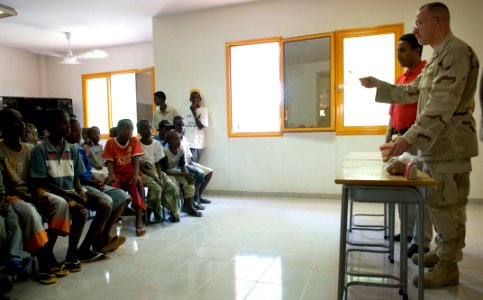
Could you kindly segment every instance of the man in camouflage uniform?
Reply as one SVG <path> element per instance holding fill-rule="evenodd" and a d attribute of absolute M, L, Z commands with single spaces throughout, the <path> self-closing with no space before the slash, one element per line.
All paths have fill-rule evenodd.
<path fill-rule="evenodd" d="M 361 84 L 368 88 L 377 87 L 376 101 L 380 102 L 409 103 L 418 100 L 418 109 L 416 123 L 401 137 L 396 139 L 389 155 L 393 156 L 402 154 L 413 146 L 418 149 L 418 154 L 424 165 L 423 170 L 437 181 L 437 186 L 428 191 L 428 202 L 433 222 L 437 232 L 436 249 L 427 253 L 422 261 L 416 253 L 413 257 L 413 261 L 432 268 L 424 274 L 424 287 L 431 288 L 449 285 L 456 285 L 460 282 L 457 264 L 462 258 L 462 250 L 465 246 L 466 208 L 470 188 L 469 183 L 471 167 L 471 158 L 478 155 L 478 146 L 475 121 L 472 114 L 475 106 L 474 97 L 477 84 L 479 63 L 475 54 L 471 48 L 452 34 L 450 28 L 450 16 L 448 8 L 442 3 L 435 2 L 421 6 L 417 14 L 413 32 L 421 45 L 430 45 L 435 51 L 420 75 L 410 85 L 393 85 L 371 77 L 361 78 Z M 417 285 L 417 275 L 412 282 Z"/>

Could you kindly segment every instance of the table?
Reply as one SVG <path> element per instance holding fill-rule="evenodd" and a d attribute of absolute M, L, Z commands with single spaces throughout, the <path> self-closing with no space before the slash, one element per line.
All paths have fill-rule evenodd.
<path fill-rule="evenodd" d="M 436 186 L 436 181 L 427 175 L 418 170 L 416 180 L 408 180 L 403 176 L 396 176 L 388 174 L 384 169 L 382 161 L 375 159 L 377 157 L 375 153 L 361 153 L 353 152 L 346 156 L 343 161 L 342 166 L 335 179 L 335 184 L 342 184 L 340 241 L 339 262 L 338 291 L 338 299 L 344 299 L 348 287 L 351 282 L 346 283 L 346 246 L 348 209 L 349 197 L 355 201 L 368 202 L 393 203 L 399 203 L 403 204 L 401 210 L 401 218 L 406 220 L 406 204 L 410 203 L 414 203 L 418 205 L 418 212 L 419 224 L 424 224 L 424 212 L 423 207 L 426 201 L 426 191 L 427 187 Z M 407 260 L 406 253 L 407 249 L 403 248 L 401 251 L 401 260 L 400 293 L 407 298 Z M 418 300 L 424 299 L 424 264 L 419 264 Z M 418 228 L 418 236 L 424 236 L 424 228 L 420 225 Z M 424 247 L 419 247 L 419 256 L 424 257 Z M 401 239 L 405 238 L 405 231 L 402 231 Z"/>

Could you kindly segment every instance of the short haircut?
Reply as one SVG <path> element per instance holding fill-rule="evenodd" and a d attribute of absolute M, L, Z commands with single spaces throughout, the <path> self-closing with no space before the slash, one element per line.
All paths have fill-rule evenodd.
<path fill-rule="evenodd" d="M 427 8 L 428 12 L 432 13 L 433 14 L 437 14 L 439 13 L 449 24 L 450 18 L 450 13 L 448 8 L 444 3 L 438 2 L 431 2 L 421 6 L 419 10 L 421 10 Z"/>
<path fill-rule="evenodd" d="M 128 125 L 132 125 L 132 121 L 129 119 L 123 119 L 119 120 L 117 124 L 117 128 L 121 128 L 126 126 Z"/>
<path fill-rule="evenodd" d="M 399 39 L 399 41 L 405 41 L 410 45 L 411 49 L 415 50 L 413 49 L 419 48 L 420 50 L 420 57 L 421 57 L 423 49 L 423 46 L 419 44 L 419 43 L 416 37 L 413 33 L 403 34 Z"/>
<path fill-rule="evenodd" d="M 143 123 L 145 123 L 149 124 L 150 122 L 148 120 L 144 119 L 140 120 L 139 120 L 136 125 L 138 131 L 140 130 Z"/>
<path fill-rule="evenodd" d="M 51 133 L 55 131 L 54 129 L 56 125 L 60 120 L 65 115 L 69 116 L 69 114 L 65 111 L 61 109 L 47 109 L 46 112 L 45 120 L 46 120 L 45 126 L 47 130 L 47 131 Z"/>
<path fill-rule="evenodd" d="M 161 99 L 166 100 L 166 96 L 164 92 L 162 91 L 158 91 L 154 93 L 154 96 Z"/>
<path fill-rule="evenodd" d="M 7 116 L 14 111 L 14 110 L 10 108 L 6 108 L 2 110 L 0 110 L 0 130 L 4 129 L 9 126 L 10 121 Z"/>
<path fill-rule="evenodd" d="M 169 144 L 169 140 L 176 136 L 177 137 L 179 138 L 180 137 L 179 133 L 174 130 L 170 130 L 166 135 L 165 141 L 166 140 Z"/>
<path fill-rule="evenodd" d="M 98 130 L 100 129 L 96 126 L 91 126 L 93 127 L 88 128 L 87 133 L 88 136 L 92 134 L 98 133 L 94 131 Z"/>
<path fill-rule="evenodd" d="M 111 129 L 110 127 L 109 133 L 109 137 L 113 138 L 118 136 L 118 132 L 117 127 L 112 127 Z"/>
<path fill-rule="evenodd" d="M 173 119 L 173 126 L 175 122 L 178 121 L 183 121 L 183 117 L 178 115 L 177 117 L 176 115 Z"/>

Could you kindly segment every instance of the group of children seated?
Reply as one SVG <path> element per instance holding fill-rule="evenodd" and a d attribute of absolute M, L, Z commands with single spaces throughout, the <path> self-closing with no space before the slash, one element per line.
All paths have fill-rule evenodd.
<path fill-rule="evenodd" d="M 153 138 L 151 122 L 142 119 L 135 125 L 140 138 L 133 136 L 134 124 L 128 119 L 120 120 L 115 128 L 110 130 L 110 138 L 104 147 L 100 143 L 101 135 L 97 126 L 83 130 L 75 116 L 69 116 L 64 110 L 56 109 L 47 111 L 46 126 L 43 142 L 39 141 L 35 133 L 35 127 L 26 126 L 19 111 L 8 108 L 0 111 L 0 230 L 0 245 L 2 273 L 15 276 L 19 280 L 27 280 L 30 264 L 34 279 L 43 284 L 57 283 L 57 278 L 82 270 L 81 263 L 110 258 L 106 254 L 119 248 L 126 240 L 125 236 L 112 234 L 118 221 L 129 204 L 135 212 L 135 234 L 139 237 L 148 233 L 143 222 L 154 223 L 163 221 L 165 207 L 169 212 L 169 221 L 176 223 L 180 221 L 180 210 L 191 216 L 201 217 L 204 207 L 200 202 L 207 203 L 211 202 L 201 197 L 213 174 L 212 170 L 192 161 L 189 148 L 183 136 L 184 126 L 182 117 L 175 117 L 172 124 L 165 120 L 159 122 L 157 135 Z M 63 263 L 58 262 L 53 252 L 58 236 L 68 236 L 68 249 Z M 96 212 L 82 242 L 80 240 L 89 215 L 88 210 Z M 0 279 L 0 292 L 5 291 Z"/>

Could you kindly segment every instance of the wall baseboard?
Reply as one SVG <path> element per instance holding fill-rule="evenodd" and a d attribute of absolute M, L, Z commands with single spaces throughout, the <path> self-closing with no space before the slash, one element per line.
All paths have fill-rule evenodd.
<path fill-rule="evenodd" d="M 237 196 L 268 197 L 295 198 L 325 199 L 336 200 L 340 200 L 342 195 L 338 194 L 334 194 L 312 193 L 306 193 L 284 192 L 266 192 L 244 191 L 222 190 L 206 190 L 205 192 L 206 194 L 215 195 Z M 474 204 L 483 205 L 483 199 L 479 198 L 470 198 L 468 203 Z"/>
<path fill-rule="evenodd" d="M 244 191 L 220 190 L 206 190 L 205 192 L 206 194 L 215 195 L 237 196 L 270 197 L 293 198 L 300 198 L 323 199 L 335 199 L 339 200 L 341 197 L 341 195 L 333 194 L 311 193 L 306 193 L 284 192 L 266 192 Z"/>

